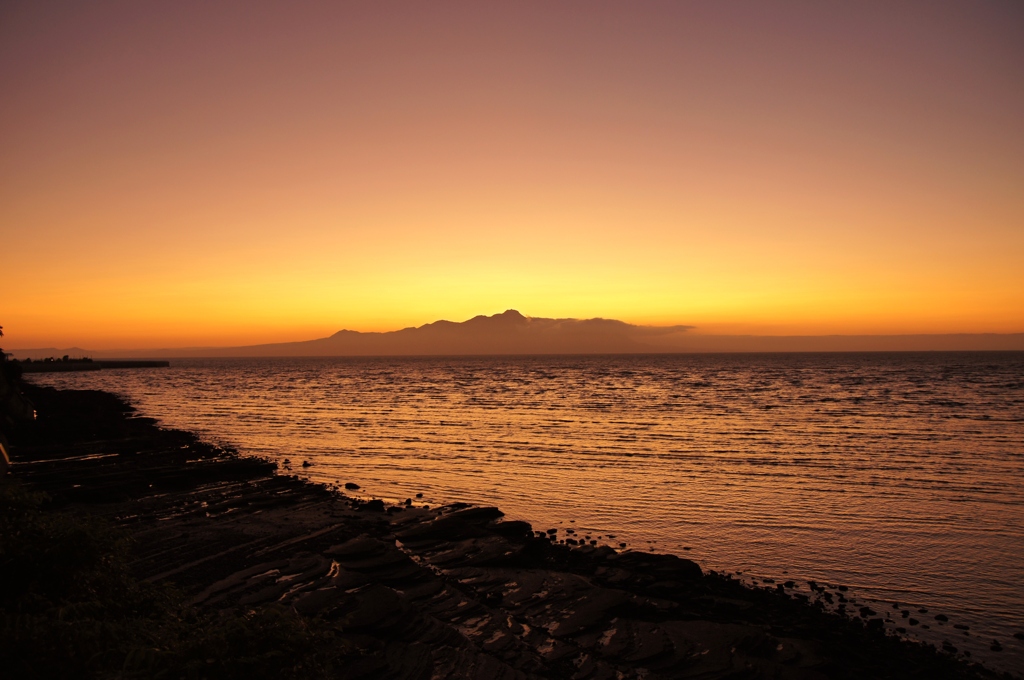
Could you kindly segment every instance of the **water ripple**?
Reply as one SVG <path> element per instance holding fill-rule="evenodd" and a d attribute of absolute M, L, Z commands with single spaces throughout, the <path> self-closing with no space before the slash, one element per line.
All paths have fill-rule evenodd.
<path fill-rule="evenodd" d="M 354 481 L 379 498 L 403 499 L 421 493 L 428 504 L 455 500 L 494 504 L 541 527 L 565 525 L 648 549 L 683 552 L 707 568 L 848 585 L 861 598 L 891 600 L 943 612 L 972 629 L 955 643 L 1000 668 L 1024 667 L 1024 646 L 1010 636 L 1024 627 L 1024 398 L 1024 354 L 929 353 L 919 354 L 484 358 L 180 360 L 167 370 L 42 374 L 32 379 L 57 386 L 106 389 L 126 396 L 147 415 L 276 460 L 311 461 L 313 467 L 296 469 L 318 481 Z M 995 637 L 1006 649 L 997 656 L 986 648 Z M 957 633 L 937 626 L 923 637 Z"/>

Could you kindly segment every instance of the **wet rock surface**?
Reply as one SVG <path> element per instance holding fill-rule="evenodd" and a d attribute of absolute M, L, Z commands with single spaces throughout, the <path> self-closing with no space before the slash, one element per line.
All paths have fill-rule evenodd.
<path fill-rule="evenodd" d="M 198 608 L 218 610 L 283 604 L 304 615 L 340 622 L 350 645 L 358 651 L 343 678 L 662 678 L 995 677 L 980 667 L 968 665 L 928 647 L 897 640 L 872 625 L 829 614 L 781 591 L 748 588 L 726 576 L 705 573 L 693 562 L 677 557 L 599 547 L 582 540 L 576 546 L 551 542 L 555 531 L 535 532 L 527 522 L 505 521 L 499 509 L 455 504 L 433 509 L 354 498 L 277 472 L 273 464 L 205 443 L 189 433 L 158 428 L 152 419 L 135 417 L 130 408 L 111 394 L 26 387 L 40 418 L 12 432 L 13 474 L 66 509 L 100 515 L 125 528 L 134 539 L 135 571 L 148 581 L 176 583 Z"/>

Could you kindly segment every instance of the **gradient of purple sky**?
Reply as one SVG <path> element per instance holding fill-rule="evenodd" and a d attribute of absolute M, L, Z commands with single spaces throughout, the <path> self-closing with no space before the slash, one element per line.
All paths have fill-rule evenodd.
<path fill-rule="evenodd" d="M 6 253 L 3 322 L 15 347 L 37 344 L 147 345 L 241 343 L 316 337 L 343 327 L 380 330 L 513 308 L 540 316 L 606 316 L 639 323 L 692 324 L 711 331 L 826 333 L 1024 331 L 1024 9 L 1016 2 L 702 3 L 34 3 L 6 3 L 0 10 L 0 235 Z"/>

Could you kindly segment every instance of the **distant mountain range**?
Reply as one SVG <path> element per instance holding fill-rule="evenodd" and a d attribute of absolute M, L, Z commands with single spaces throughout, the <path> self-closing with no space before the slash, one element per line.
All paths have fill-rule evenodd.
<path fill-rule="evenodd" d="M 1024 350 L 1024 334 L 849 335 L 805 336 L 703 335 L 688 326 L 651 327 L 634 325 L 610 319 L 557 319 L 528 317 L 514 310 L 490 316 L 477 316 L 464 322 L 440 321 L 390 332 L 365 332 L 342 330 L 329 337 L 307 341 L 244 346 L 92 351 L 79 348 L 60 349 L 52 348 L 13 350 L 14 358 L 41 358 L 66 355 L 99 358 L 138 358 L 300 356 L 353 356 L 591 354 L 705 352 L 876 351 Z"/>

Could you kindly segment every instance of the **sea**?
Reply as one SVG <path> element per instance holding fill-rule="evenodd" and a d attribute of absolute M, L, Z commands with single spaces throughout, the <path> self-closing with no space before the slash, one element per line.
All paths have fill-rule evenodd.
<path fill-rule="evenodd" d="M 32 382 L 64 388 L 106 390 L 123 396 L 145 416 L 280 464 L 282 471 L 329 484 L 358 483 L 356 495 L 433 506 L 456 502 L 496 505 L 510 518 L 528 520 L 536 530 L 559 529 L 559 536 L 627 549 L 677 554 L 758 587 L 775 588 L 791 580 L 786 592 L 816 598 L 808 581 L 842 594 L 850 617 L 866 605 L 909 638 L 951 648 L 995 670 L 1020 674 L 1024 657 L 1024 353 L 825 353 L 817 354 L 204 359 L 173 360 L 169 368 L 30 375 Z"/>

